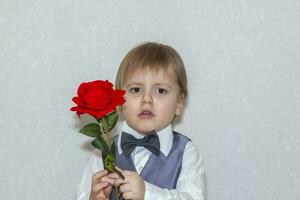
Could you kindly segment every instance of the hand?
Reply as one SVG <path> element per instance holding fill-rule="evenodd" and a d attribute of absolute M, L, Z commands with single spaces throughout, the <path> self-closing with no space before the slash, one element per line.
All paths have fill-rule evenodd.
<path fill-rule="evenodd" d="M 89 198 L 89 200 L 109 200 L 109 197 L 112 190 L 112 185 L 113 185 L 115 181 L 116 180 L 110 177 L 109 178 L 108 171 L 106 170 L 102 170 L 95 173 L 92 178 L 91 190 Z"/>
<path fill-rule="evenodd" d="M 145 184 L 143 179 L 138 173 L 133 171 L 121 170 L 119 169 L 124 176 L 125 177 L 124 181 L 122 178 L 118 177 L 115 181 L 114 185 L 117 187 L 119 187 L 119 189 L 122 194 L 123 199 L 139 200 L 143 200 L 144 199 L 145 189 Z"/>

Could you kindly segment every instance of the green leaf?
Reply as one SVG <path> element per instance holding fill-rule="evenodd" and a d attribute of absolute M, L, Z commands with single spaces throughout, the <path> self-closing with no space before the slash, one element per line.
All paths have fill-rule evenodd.
<path fill-rule="evenodd" d="M 87 136 L 96 138 L 100 133 L 100 126 L 96 123 L 92 123 L 88 124 L 78 131 L 81 133 Z"/>
<path fill-rule="evenodd" d="M 116 112 L 113 112 L 111 113 L 107 116 L 105 117 L 107 118 L 108 132 L 110 132 L 115 126 L 118 120 L 118 116 Z"/>
<path fill-rule="evenodd" d="M 98 136 L 97 138 L 93 140 L 91 144 L 96 148 L 101 150 L 102 151 L 106 154 L 110 153 L 109 152 L 109 147 L 101 136 Z"/>

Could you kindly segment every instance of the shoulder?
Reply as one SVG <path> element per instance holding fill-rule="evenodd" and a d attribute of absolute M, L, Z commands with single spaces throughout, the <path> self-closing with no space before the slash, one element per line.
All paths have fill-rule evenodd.
<path fill-rule="evenodd" d="M 177 137 L 183 139 L 187 141 L 191 141 L 190 138 L 189 138 L 183 134 L 179 133 L 180 132 L 173 131 L 174 138 L 175 137 Z"/>
<path fill-rule="evenodd" d="M 190 138 L 189 138 L 185 135 L 181 133 L 174 131 L 173 130 L 174 137 L 176 137 L 181 138 L 181 139 L 186 141 L 186 143 L 184 151 L 184 160 L 192 160 L 196 161 L 197 160 L 201 162 L 202 162 L 202 157 L 199 148 L 193 143 L 192 142 Z"/>
<path fill-rule="evenodd" d="M 185 149 L 185 153 L 194 154 L 199 154 L 200 157 L 200 152 L 198 147 L 193 143 L 191 142 L 193 141 L 189 140 L 186 145 Z"/>
<path fill-rule="evenodd" d="M 191 139 L 183 134 L 182 134 L 178 132 L 174 131 L 173 130 L 174 138 L 177 138 L 182 141 L 185 142 L 184 157 L 189 157 L 190 160 L 193 156 L 193 158 L 197 159 L 201 158 L 202 161 L 202 158 L 200 152 L 197 146 L 193 143 L 192 143 Z"/>

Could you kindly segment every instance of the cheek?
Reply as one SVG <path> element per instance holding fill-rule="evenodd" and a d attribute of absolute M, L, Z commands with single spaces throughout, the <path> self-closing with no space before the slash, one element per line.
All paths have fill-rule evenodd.
<path fill-rule="evenodd" d="M 126 120 L 128 119 L 129 114 L 127 114 L 131 112 L 128 111 L 128 108 L 124 103 L 121 107 L 120 111 L 122 111 L 120 113 L 123 119 Z"/>
<path fill-rule="evenodd" d="M 171 102 L 169 101 L 161 107 L 161 109 L 165 115 L 172 115 L 176 113 L 177 105 L 175 102 Z M 169 106 L 164 106 L 164 105 L 168 105 Z"/>
<path fill-rule="evenodd" d="M 128 103 L 124 103 L 121 108 L 122 108 L 122 112 L 126 112 L 128 107 L 127 104 Z"/>
<path fill-rule="evenodd" d="M 132 112 L 135 108 L 135 104 L 129 101 L 127 101 L 122 105 L 122 109 L 123 113 Z"/>

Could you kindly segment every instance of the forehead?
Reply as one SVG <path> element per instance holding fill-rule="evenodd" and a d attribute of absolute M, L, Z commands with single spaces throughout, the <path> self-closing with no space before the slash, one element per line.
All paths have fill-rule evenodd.
<path fill-rule="evenodd" d="M 153 69 L 149 69 L 145 68 L 147 69 L 138 69 L 134 71 L 132 70 L 127 72 L 125 76 L 124 83 L 131 81 L 142 81 L 144 80 L 146 76 L 154 80 L 158 80 L 172 82 L 173 84 L 176 83 L 176 77 L 174 71 L 169 69 L 170 68 Z"/>

